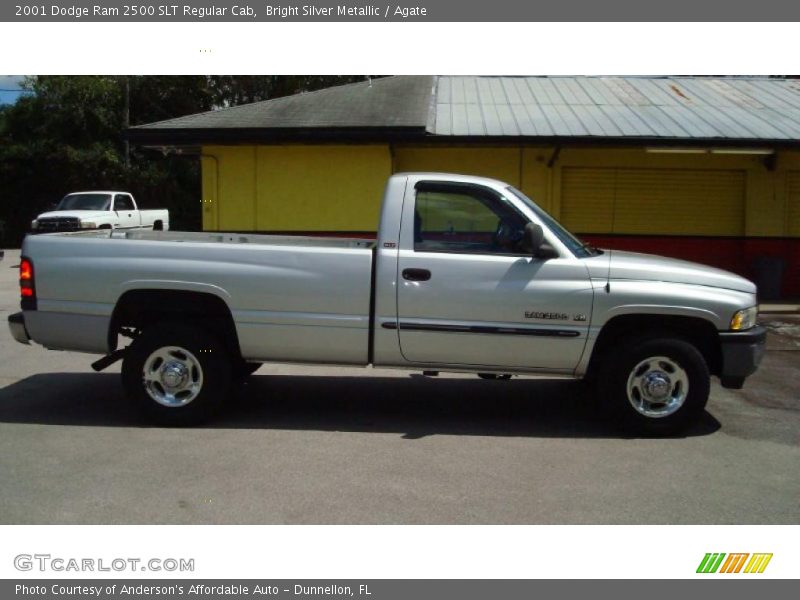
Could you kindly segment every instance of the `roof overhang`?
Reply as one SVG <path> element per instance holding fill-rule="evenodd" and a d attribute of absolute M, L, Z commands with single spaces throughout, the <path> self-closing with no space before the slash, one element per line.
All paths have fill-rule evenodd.
<path fill-rule="evenodd" d="M 358 128 L 270 128 L 180 129 L 158 128 L 154 129 L 131 128 L 126 131 L 126 139 L 133 143 L 150 146 L 155 145 L 228 145 L 233 144 L 242 145 L 296 143 L 370 143 L 420 140 L 426 137 L 425 129 L 420 127 L 408 128 Z"/>
<path fill-rule="evenodd" d="M 773 150 L 800 149 L 800 140 L 772 139 L 690 138 L 644 137 L 556 136 L 450 136 L 432 135 L 419 128 L 374 129 L 370 128 L 327 129 L 253 129 L 192 130 L 184 129 L 177 130 L 161 129 L 155 130 L 129 129 L 126 136 L 129 141 L 150 148 L 180 148 L 182 153 L 196 154 L 203 145 L 338 144 L 418 144 L 444 146 L 520 146 L 638 148 L 686 150 L 743 149 Z"/>

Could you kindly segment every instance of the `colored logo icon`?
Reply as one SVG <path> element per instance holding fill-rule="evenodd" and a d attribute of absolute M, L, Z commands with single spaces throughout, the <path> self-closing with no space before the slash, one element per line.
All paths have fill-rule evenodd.
<path fill-rule="evenodd" d="M 756 553 L 752 554 L 748 553 L 706 553 L 696 570 L 697 573 L 724 573 L 728 574 L 737 573 L 763 573 L 773 556 L 773 553 Z"/>

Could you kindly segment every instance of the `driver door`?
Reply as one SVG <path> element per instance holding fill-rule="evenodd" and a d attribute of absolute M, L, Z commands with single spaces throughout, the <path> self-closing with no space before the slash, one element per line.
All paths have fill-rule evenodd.
<path fill-rule="evenodd" d="M 593 293 L 586 267 L 574 256 L 544 259 L 532 257 L 530 249 L 524 248 L 524 228 L 529 220 L 506 198 L 495 190 L 478 185 L 443 182 L 419 182 L 404 203 L 402 242 L 398 260 L 398 323 L 401 351 L 406 360 L 414 363 L 477 365 L 497 368 L 571 370 L 577 365 L 585 345 L 591 310 Z M 413 233 L 404 224 L 414 222 Z"/>
<path fill-rule="evenodd" d="M 140 226 L 138 211 L 135 210 L 133 201 L 127 194 L 116 194 L 114 200 L 114 209 L 118 217 L 119 221 L 118 227 L 126 229 Z"/>

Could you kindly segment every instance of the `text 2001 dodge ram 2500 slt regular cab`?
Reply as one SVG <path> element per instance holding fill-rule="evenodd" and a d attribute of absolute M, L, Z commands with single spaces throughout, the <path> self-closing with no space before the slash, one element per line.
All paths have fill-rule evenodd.
<path fill-rule="evenodd" d="M 157 422 L 183 424 L 209 417 L 225 400 L 232 383 L 266 361 L 366 365 L 497 374 L 545 373 L 585 378 L 597 385 L 597 396 L 620 423 L 642 432 L 674 433 L 702 412 L 709 393 L 710 374 L 720 377 L 723 386 L 738 388 L 756 369 L 764 351 L 765 329 L 756 325 L 756 288 L 751 282 L 728 272 L 682 261 L 634 253 L 594 249 L 581 243 L 521 192 L 497 180 L 455 175 L 417 173 L 393 175 L 387 183 L 376 241 L 243 234 L 118 231 L 28 236 L 23 244 L 20 277 L 23 311 L 8 318 L 13 336 L 22 343 L 31 339 L 49 348 L 107 355 L 92 365 L 98 370 L 122 357 L 122 380 L 128 396 Z M 119 334 L 132 338 L 130 345 L 117 351 Z"/>

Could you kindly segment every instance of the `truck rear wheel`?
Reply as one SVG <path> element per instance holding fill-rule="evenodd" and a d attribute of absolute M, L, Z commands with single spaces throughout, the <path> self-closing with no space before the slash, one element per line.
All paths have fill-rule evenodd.
<path fill-rule="evenodd" d="M 606 358 L 604 371 L 598 374 L 598 389 L 609 412 L 622 427 L 632 433 L 650 435 L 672 435 L 680 432 L 697 419 L 704 409 L 708 399 L 710 387 L 709 371 L 703 355 L 691 343 L 679 338 L 660 336 L 648 336 L 632 340 L 627 348 Z"/>
<path fill-rule="evenodd" d="M 130 402 L 149 420 L 160 425 L 177 426 L 197 424 L 209 419 L 219 411 L 230 389 L 231 377 L 231 364 L 224 352 L 224 346 L 210 333 L 178 323 L 166 323 L 147 328 L 127 349 L 122 368 L 123 385 Z"/>

